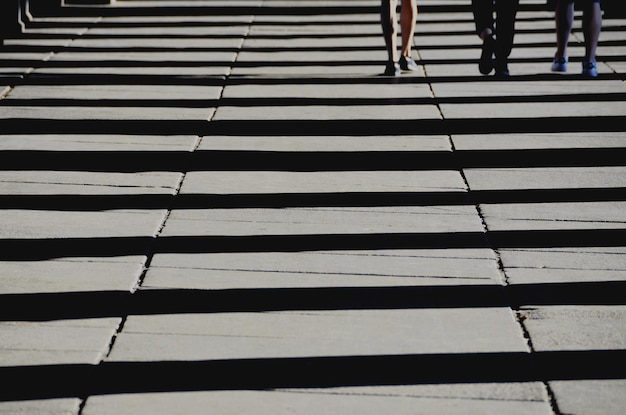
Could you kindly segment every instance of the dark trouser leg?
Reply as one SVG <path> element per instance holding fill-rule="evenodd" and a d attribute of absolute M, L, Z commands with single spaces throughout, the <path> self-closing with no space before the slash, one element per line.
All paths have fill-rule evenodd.
<path fill-rule="evenodd" d="M 493 0 L 472 0 L 472 9 L 477 33 L 480 34 L 484 29 L 488 28 L 492 30 L 494 29 L 494 20 L 493 13 L 494 9 Z"/>
<path fill-rule="evenodd" d="M 519 0 L 496 0 L 496 47 L 495 49 L 496 65 L 499 63 L 505 65 L 508 58 L 512 50 L 515 31 L 515 20 L 519 2 Z"/>

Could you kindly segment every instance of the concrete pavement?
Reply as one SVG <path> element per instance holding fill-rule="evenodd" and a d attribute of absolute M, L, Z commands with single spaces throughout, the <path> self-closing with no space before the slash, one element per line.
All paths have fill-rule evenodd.
<path fill-rule="evenodd" d="M 582 79 L 577 69 L 583 53 L 579 19 L 570 52 L 571 68 L 567 75 L 548 72 L 555 44 L 552 13 L 541 8 L 542 1 L 522 0 L 509 80 L 479 76 L 476 60 L 481 51 L 466 1 L 421 0 L 414 55 L 422 70 L 395 78 L 381 77 L 385 56 L 375 0 L 336 1 L 218 0 L 155 1 L 121 0 L 110 7 L 68 8 L 63 16 L 38 17 L 21 39 L 8 39 L 0 53 L 0 203 L 0 378 L 0 414 L 51 414 L 258 413 L 341 414 L 622 414 L 626 403 L 626 297 L 625 51 L 626 20 L 606 19 L 599 49 L 599 79 Z"/>

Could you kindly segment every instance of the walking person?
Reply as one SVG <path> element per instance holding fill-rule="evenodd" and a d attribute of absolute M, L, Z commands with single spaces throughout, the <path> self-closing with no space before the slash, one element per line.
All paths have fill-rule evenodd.
<path fill-rule="evenodd" d="M 417 15 L 417 0 L 401 0 L 400 25 L 402 44 L 401 53 L 399 59 L 397 57 L 397 0 L 382 0 L 381 7 L 381 23 L 388 56 L 388 60 L 385 68 L 384 75 L 389 76 L 396 76 L 400 75 L 401 71 L 417 71 L 419 67 L 412 58 L 411 53 Z"/>
<path fill-rule="evenodd" d="M 515 21 L 519 3 L 519 0 L 472 0 L 472 8 L 477 34 L 483 41 L 481 54 L 479 64 L 479 70 L 481 74 L 488 75 L 495 69 L 495 76 L 502 77 L 506 77 L 510 75 L 508 67 L 508 59 L 512 50 L 515 31 Z"/>
<path fill-rule="evenodd" d="M 600 0 L 584 0 L 582 5 L 583 9 L 582 26 L 585 45 L 585 55 L 582 64 L 582 75 L 593 78 L 598 77 L 596 58 L 596 51 L 602 24 L 602 13 Z M 574 6 L 575 0 L 557 0 L 555 7 L 555 19 L 557 48 L 552 65 L 551 70 L 555 72 L 566 72 L 568 61 L 567 47 L 574 20 Z"/>

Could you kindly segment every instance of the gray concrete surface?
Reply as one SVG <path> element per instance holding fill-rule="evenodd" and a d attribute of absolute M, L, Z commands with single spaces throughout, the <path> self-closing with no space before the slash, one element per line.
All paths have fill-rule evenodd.
<path fill-rule="evenodd" d="M 337 1 L 217 0 L 154 1 L 121 0 L 109 7 L 67 8 L 63 16 L 37 16 L 23 37 L 7 40 L 0 52 L 0 316 L 0 414 L 381 414 L 622 414 L 626 403 L 626 322 L 624 289 L 626 280 L 625 55 L 626 20 L 605 19 L 599 50 L 599 79 L 582 79 L 577 72 L 583 49 L 579 18 L 570 45 L 571 69 L 566 75 L 548 72 L 554 48 L 554 16 L 537 0 L 521 0 L 510 79 L 498 80 L 478 74 L 479 43 L 466 0 L 421 0 L 413 54 L 421 69 L 394 79 L 381 76 L 385 58 L 376 0 Z"/>

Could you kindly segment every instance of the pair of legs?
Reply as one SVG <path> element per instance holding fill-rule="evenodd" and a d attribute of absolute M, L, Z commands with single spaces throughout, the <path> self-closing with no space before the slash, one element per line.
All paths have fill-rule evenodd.
<path fill-rule="evenodd" d="M 402 39 L 402 46 L 400 60 L 397 56 L 397 17 L 396 12 L 398 3 L 397 0 L 382 0 L 381 5 L 381 22 L 388 58 L 386 74 L 394 67 L 398 73 L 396 62 L 400 61 L 405 66 L 409 66 L 402 69 L 413 70 L 415 64 L 411 57 L 411 51 L 416 24 L 417 12 L 417 0 L 401 0 L 400 26 Z"/>
<path fill-rule="evenodd" d="M 596 51 L 602 24 L 602 13 L 600 0 L 586 0 L 583 4 L 583 11 L 582 26 L 585 43 L 585 55 L 583 63 L 583 73 L 593 76 L 597 75 L 595 69 Z M 557 0 L 555 10 L 555 19 L 557 48 L 554 61 L 553 70 L 558 71 L 564 71 L 566 67 L 568 53 L 567 48 L 574 19 L 574 0 Z M 587 66 L 587 72 L 585 66 Z"/>
<path fill-rule="evenodd" d="M 512 50 L 515 31 L 515 21 L 519 0 L 472 0 L 472 8 L 477 35 L 483 40 L 483 48 L 479 70 L 484 74 L 488 74 L 495 67 L 497 75 L 508 76 L 508 58 Z M 493 59 L 495 54 L 495 62 Z"/>

